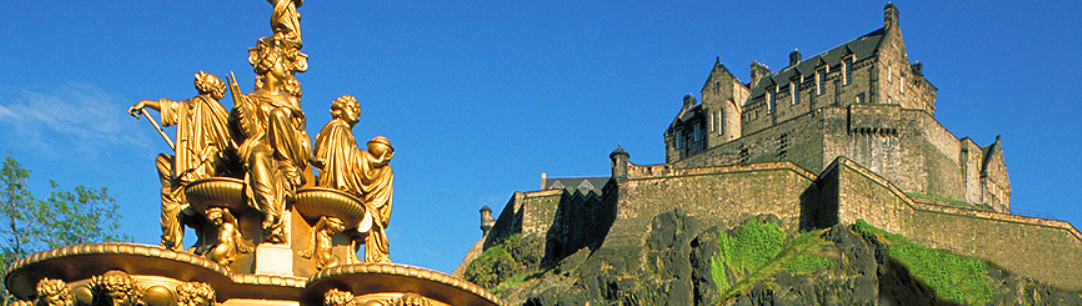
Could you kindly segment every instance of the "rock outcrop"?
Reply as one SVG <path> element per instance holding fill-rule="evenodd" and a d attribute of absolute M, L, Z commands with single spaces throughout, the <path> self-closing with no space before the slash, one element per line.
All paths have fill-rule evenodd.
<path fill-rule="evenodd" d="M 910 259 L 891 255 L 913 245 L 903 238 L 880 231 L 863 223 L 798 233 L 782 231 L 775 216 L 765 215 L 746 220 L 740 226 L 724 229 L 702 223 L 679 208 L 652 217 L 638 248 L 585 247 L 561 259 L 542 263 L 544 242 L 534 236 L 514 236 L 490 248 L 469 266 L 465 277 L 491 290 L 511 305 L 880 305 L 962 305 L 966 304 L 1013 305 L 1082 305 L 1082 294 L 1064 292 L 1032 280 L 1011 275 L 987 263 L 925 248 L 917 250 L 973 263 L 980 267 L 976 273 L 958 274 L 953 278 L 969 278 L 977 283 L 970 292 L 942 293 L 903 262 Z M 966 284 L 959 283 L 954 287 L 965 288 Z"/>

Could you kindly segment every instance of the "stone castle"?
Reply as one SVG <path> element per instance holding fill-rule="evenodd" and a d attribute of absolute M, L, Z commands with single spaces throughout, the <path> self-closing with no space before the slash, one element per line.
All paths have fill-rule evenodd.
<path fill-rule="evenodd" d="M 678 208 L 701 221 L 727 229 L 755 216 L 771 215 L 780 219 L 786 230 L 794 232 L 865 220 L 868 224 L 904 236 L 920 244 L 985 260 L 1014 273 L 1069 290 L 1082 290 L 1082 234 L 1068 222 L 1016 215 L 1010 212 L 1011 187 L 1000 139 L 982 147 L 968 137 L 958 138 L 934 119 L 937 88 L 925 78 L 921 63 L 909 61 L 899 22 L 899 10 L 891 3 L 884 7 L 883 27 L 806 59 L 798 50 L 791 53 L 788 67 L 775 71 L 758 62 L 751 63 L 750 81 L 739 80 L 718 59 L 702 87 L 701 103 L 692 95 L 685 96 L 676 117 L 664 133 L 666 164 L 637 165 L 630 162 L 630 154 L 620 147 L 610 154 L 613 175 L 602 185 L 597 178 L 543 179 L 541 191 L 516 192 L 495 221 L 489 215 L 484 237 L 473 247 L 455 273 L 459 276 L 476 256 L 513 234 L 543 237 L 545 262 L 555 263 L 582 249 L 642 253 L 645 229 L 651 228 L 650 217 Z"/>
<path fill-rule="evenodd" d="M 884 9 L 884 27 L 806 59 L 797 50 L 789 54 L 789 66 L 773 73 L 764 65 L 753 61 L 748 84 L 737 79 L 720 61 L 716 62 L 701 91 L 702 103 L 698 104 L 692 95 L 685 96 L 680 111 L 665 133 L 666 162 L 678 168 L 744 164 L 775 161 L 790 161 L 805 169 L 815 172 L 822 171 L 837 157 L 845 156 L 886 178 L 903 191 L 953 199 L 989 207 L 998 212 L 1009 212 L 1010 184 L 999 141 L 981 148 L 968 137 L 959 139 L 934 119 L 937 88 L 923 75 L 921 62 L 910 64 L 898 19 L 898 10 L 891 4 Z"/>

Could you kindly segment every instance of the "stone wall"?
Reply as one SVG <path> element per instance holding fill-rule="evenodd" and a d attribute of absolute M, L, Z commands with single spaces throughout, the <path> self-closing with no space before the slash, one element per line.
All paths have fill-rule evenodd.
<path fill-rule="evenodd" d="M 1082 234 L 1067 222 L 1019 216 L 996 212 L 973 210 L 914 202 L 888 180 L 848 159 L 840 158 L 816 181 L 818 185 L 837 184 L 837 204 L 823 203 L 825 210 L 836 209 L 839 223 L 850 224 L 861 218 L 871 225 L 902 235 L 917 243 L 988 261 L 1010 272 L 1034 278 L 1044 283 L 1070 290 L 1082 290 Z M 815 224 L 820 227 L 833 225 L 828 222 Z"/>
<path fill-rule="evenodd" d="M 958 139 L 924 110 L 905 109 L 898 105 L 853 104 L 846 107 L 826 107 L 779 123 L 771 128 L 755 132 L 698 154 L 669 164 L 675 168 L 686 168 L 782 161 L 790 161 L 801 167 L 815 172 L 822 171 L 837 157 L 843 156 L 858 162 L 878 174 L 886 177 L 906 192 L 922 193 L 977 203 L 985 203 L 981 200 L 973 201 L 967 194 L 975 194 L 982 199 L 992 196 L 980 197 L 981 193 L 968 190 L 967 186 L 980 189 L 978 170 L 969 168 L 961 161 L 964 141 Z M 979 149 L 969 154 L 968 159 L 984 159 Z M 1009 181 L 1004 174 L 995 177 L 1003 181 Z M 974 173 L 966 177 L 967 169 Z M 971 165 L 979 168 L 981 163 Z M 1007 173 L 1003 170 L 995 173 Z"/>
<path fill-rule="evenodd" d="M 546 234 L 553 223 L 564 190 L 558 190 L 546 190 L 530 192 L 516 192 L 503 209 L 489 233 L 485 238 L 484 246 L 486 249 L 492 245 L 502 241 L 516 233 L 529 234 Z"/>
<path fill-rule="evenodd" d="M 788 229 L 796 231 L 801 213 L 802 195 L 809 184 L 815 179 L 815 175 L 788 161 L 747 165 L 682 169 L 653 170 L 649 167 L 631 166 L 628 179 L 618 182 L 619 196 L 616 213 L 618 226 L 626 228 L 628 232 L 641 234 L 642 230 L 633 230 L 644 225 L 637 222 L 648 220 L 652 216 L 679 207 L 703 223 L 716 224 L 724 228 L 735 226 L 737 222 L 762 214 L 771 214 L 781 218 L 791 225 Z M 653 175 L 644 175 L 651 171 Z"/>

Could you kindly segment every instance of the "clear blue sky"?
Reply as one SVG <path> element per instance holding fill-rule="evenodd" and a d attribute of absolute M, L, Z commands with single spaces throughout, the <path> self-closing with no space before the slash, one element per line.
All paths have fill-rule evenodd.
<path fill-rule="evenodd" d="M 716 57 L 746 82 L 749 62 L 756 59 L 776 69 L 786 66 L 788 53 L 798 47 L 807 57 L 882 27 L 882 2 L 666 1 L 309 1 L 301 8 L 304 51 L 310 55 L 310 70 L 301 76 L 309 132 L 314 135 L 329 119 L 328 104 L 342 94 L 356 95 L 362 106 L 361 123 L 353 130 L 359 140 L 385 134 L 395 144 L 395 207 L 389 231 L 393 261 L 450 272 L 480 235 L 478 209 L 488 203 L 498 214 L 514 191 L 537 190 L 542 171 L 551 176 L 592 176 L 609 174 L 608 154 L 620 142 L 636 164 L 664 163 L 662 134 L 688 92 L 697 95 Z M 261 0 L 238 1 L 56 1 L 11 1 L 0 15 L 0 147 L 33 171 L 32 190 L 47 194 L 49 178 L 68 188 L 78 184 L 109 187 L 122 207 L 124 231 L 142 243 L 158 243 L 159 186 L 153 165 L 154 156 L 169 149 L 147 122 L 129 117 L 125 109 L 140 99 L 184 99 L 194 95 L 193 74 L 200 70 L 223 76 L 234 70 L 245 90 L 254 82 L 245 50 L 269 32 L 270 5 Z M 936 118 L 958 137 L 968 136 L 985 146 L 1001 134 L 1013 188 L 1012 208 L 1047 212 L 1077 225 L 1082 224 L 1080 143 L 1082 22 L 1080 2 L 968 1 L 896 2 L 910 58 L 924 63 L 924 74 L 939 90 Z"/>

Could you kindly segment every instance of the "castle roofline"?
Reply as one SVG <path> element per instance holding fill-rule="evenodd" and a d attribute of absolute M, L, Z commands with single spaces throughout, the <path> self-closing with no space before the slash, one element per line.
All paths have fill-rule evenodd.
<path fill-rule="evenodd" d="M 762 77 L 761 80 L 770 80 L 771 82 L 760 81 L 755 84 L 749 84 L 752 88 L 749 102 L 753 99 L 761 96 L 766 93 L 766 88 L 775 84 L 788 84 L 792 78 L 800 76 L 813 77 L 817 68 L 822 64 L 833 66 L 840 64 L 845 56 L 852 54 L 856 57 L 854 62 L 871 57 L 877 54 L 882 40 L 886 32 L 886 28 L 881 28 L 834 47 L 828 50 L 802 60 L 798 63 Z"/>

